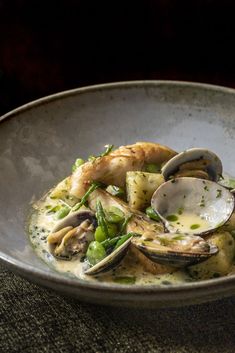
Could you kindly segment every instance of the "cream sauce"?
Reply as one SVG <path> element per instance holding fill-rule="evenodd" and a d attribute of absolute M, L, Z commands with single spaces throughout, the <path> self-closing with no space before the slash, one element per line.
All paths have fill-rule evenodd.
<path fill-rule="evenodd" d="M 179 270 L 172 273 L 159 275 L 155 275 L 145 271 L 142 265 L 138 262 L 133 260 L 129 254 L 127 254 L 118 267 L 104 274 L 97 276 L 89 276 L 84 274 L 83 267 L 84 265 L 79 258 L 75 258 L 69 261 L 56 259 L 50 253 L 47 242 L 47 236 L 51 233 L 53 228 L 58 221 L 55 218 L 55 214 L 49 212 L 48 210 L 52 209 L 58 205 L 60 201 L 53 199 L 46 195 L 44 198 L 33 205 L 34 211 L 30 220 L 29 228 L 30 240 L 38 256 L 46 262 L 46 263 L 57 271 L 62 273 L 70 277 L 82 279 L 91 282 L 102 282 L 127 284 L 146 285 L 173 285 L 179 283 L 197 281 L 189 276 L 186 270 Z M 195 216 L 185 214 L 177 215 L 179 222 L 183 225 L 180 229 L 181 233 L 184 229 L 184 227 L 199 224 L 202 231 L 208 225 L 207 221 Z M 232 222 L 234 225 L 230 226 L 233 230 L 235 227 L 235 220 L 232 216 Z M 235 267 L 231 268 L 231 273 L 234 273 Z"/>
<path fill-rule="evenodd" d="M 203 232 L 207 231 L 210 226 L 210 221 L 209 223 L 207 219 L 204 219 L 200 216 L 189 213 L 183 212 L 182 214 L 172 215 L 165 216 L 167 220 L 168 219 L 170 225 L 172 225 L 175 229 L 177 228 L 179 232 L 182 232 L 187 233 L 188 231 L 193 232 L 195 229 L 198 233 L 198 231 Z"/>
<path fill-rule="evenodd" d="M 83 264 L 78 257 L 70 261 L 55 259 L 50 253 L 47 242 L 47 237 L 51 232 L 57 221 L 55 218 L 55 214 L 48 212 L 49 207 L 52 208 L 58 205 L 58 200 L 53 200 L 48 196 L 34 204 L 34 211 L 30 221 L 29 229 L 30 239 L 35 250 L 38 256 L 43 259 L 46 263 L 57 271 L 65 274 L 69 276 L 76 277 L 91 282 L 103 282 L 129 284 L 145 285 L 149 284 L 162 285 L 170 285 L 179 283 L 192 281 L 191 277 L 183 270 L 172 273 L 159 275 L 155 275 L 145 271 L 142 265 L 136 261 L 134 262 L 130 255 L 128 253 L 118 267 L 104 274 L 97 276 L 89 276 L 84 274 L 83 269 Z"/>

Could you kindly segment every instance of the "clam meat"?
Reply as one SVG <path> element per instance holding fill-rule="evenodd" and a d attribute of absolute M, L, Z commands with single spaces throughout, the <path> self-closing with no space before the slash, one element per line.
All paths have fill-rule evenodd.
<path fill-rule="evenodd" d="M 89 244 L 94 238 L 94 233 L 96 225 L 96 219 L 94 215 L 91 211 L 79 211 L 70 214 L 61 221 L 57 223 L 56 227 L 53 229 L 52 233 L 48 235 L 47 240 L 49 247 L 49 249 L 53 256 L 57 257 L 57 258 L 70 260 L 74 256 L 78 254 L 83 255 L 85 254 Z"/>
<path fill-rule="evenodd" d="M 178 154 L 172 158 L 164 165 L 162 169 L 162 173 L 165 179 L 168 180 L 172 178 L 183 177 L 194 177 L 202 179 L 206 179 L 214 181 L 218 181 L 218 180 L 222 174 L 222 163 L 219 157 L 213 152 L 209 150 L 202 148 L 192 148 Z"/>

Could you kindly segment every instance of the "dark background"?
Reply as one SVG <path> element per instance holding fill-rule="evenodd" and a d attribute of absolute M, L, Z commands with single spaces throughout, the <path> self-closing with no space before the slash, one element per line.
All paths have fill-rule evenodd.
<path fill-rule="evenodd" d="M 115 81 L 139 79 L 172 79 L 205 82 L 235 87 L 235 1 L 189 0 L 185 1 L 173 0 L 94 1 L 88 0 L 52 1 L 0 0 L 0 115 L 17 106 L 37 98 L 63 90 L 91 84 Z"/>

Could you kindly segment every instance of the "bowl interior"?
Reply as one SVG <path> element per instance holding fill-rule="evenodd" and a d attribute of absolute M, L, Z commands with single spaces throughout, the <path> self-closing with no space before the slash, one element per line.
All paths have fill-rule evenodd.
<path fill-rule="evenodd" d="M 105 144 L 109 143 L 117 146 L 143 140 L 159 142 L 179 151 L 192 147 L 205 147 L 210 149 L 220 156 L 223 162 L 224 170 L 235 176 L 234 150 L 235 146 L 235 95 L 232 90 L 202 85 L 171 82 L 131 82 L 97 86 L 63 93 L 37 101 L 15 111 L 0 123 L 0 247 L 4 254 L 48 273 L 54 272 L 36 256 L 29 243 L 26 230 L 30 204 L 56 183 L 70 173 L 73 162 L 77 157 L 86 157 L 100 152 Z"/>

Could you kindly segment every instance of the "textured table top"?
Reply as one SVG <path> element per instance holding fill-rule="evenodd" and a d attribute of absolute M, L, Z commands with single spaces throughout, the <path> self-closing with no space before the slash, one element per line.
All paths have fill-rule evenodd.
<path fill-rule="evenodd" d="M 228 298 L 217 302 L 188 307 L 154 310 L 142 310 L 104 307 L 81 303 L 75 300 L 61 296 L 56 293 L 37 286 L 17 276 L 0 266 L 0 352 L 37 352 L 94 352 L 98 353 L 113 352 L 140 352 L 169 353 L 178 352 L 235 353 L 235 298 Z"/>

